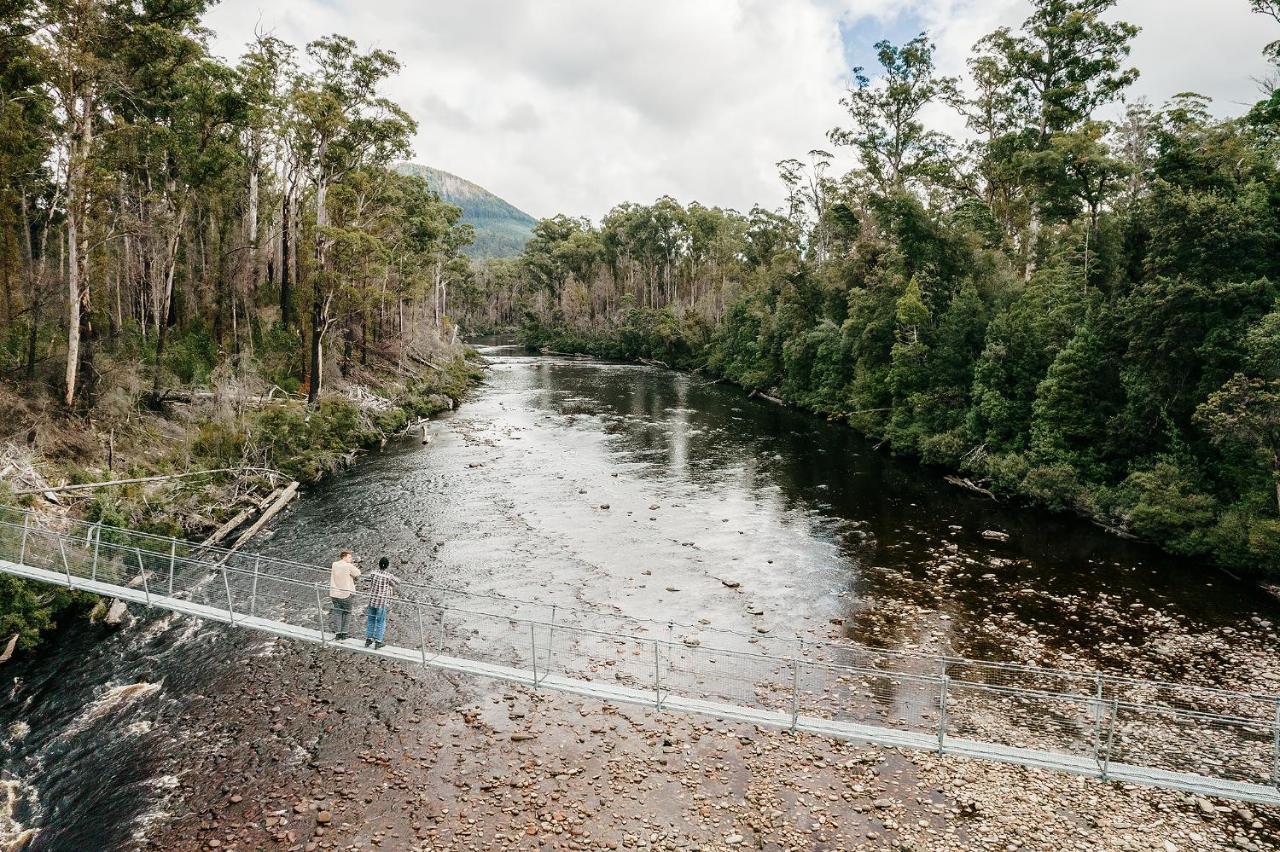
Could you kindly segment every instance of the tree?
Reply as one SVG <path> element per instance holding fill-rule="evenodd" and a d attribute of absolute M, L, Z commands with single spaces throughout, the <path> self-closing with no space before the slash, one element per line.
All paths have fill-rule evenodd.
<path fill-rule="evenodd" d="M 1196 411 L 1196 420 L 1211 436 L 1215 442 L 1235 441 L 1253 450 L 1269 465 L 1273 482 L 1278 512 L 1280 512 L 1280 380 L 1253 378 L 1237 373 L 1224 386 L 1209 397 Z"/>
<path fill-rule="evenodd" d="M 310 344 L 308 402 L 317 402 L 323 379 L 323 338 L 334 318 L 332 310 L 338 287 L 329 267 L 329 250 L 333 239 L 328 196 L 332 184 L 358 168 L 368 166 L 385 167 L 408 153 L 408 141 L 416 125 L 399 106 L 377 95 L 378 84 L 400 67 L 393 54 L 378 49 L 361 55 L 351 38 L 335 35 L 309 43 L 307 53 L 316 66 L 315 72 L 298 77 L 292 95 L 297 146 L 314 183 L 314 248 L 311 275 Z"/>
<path fill-rule="evenodd" d="M 884 40 L 876 44 L 877 55 L 883 70 L 881 77 L 874 85 L 861 66 L 853 69 L 853 85 L 841 101 L 852 121 L 852 127 L 832 129 L 827 136 L 834 145 L 854 147 L 862 166 L 881 194 L 901 191 L 939 177 L 946 163 L 952 140 L 944 134 L 927 128 L 921 119 L 921 112 L 933 102 L 953 102 L 958 98 L 956 78 L 937 75 L 933 58 L 935 47 L 923 33 L 899 48 Z"/>
<path fill-rule="evenodd" d="M 1252 10 L 1256 13 L 1265 15 L 1280 23 L 1280 0 L 1250 0 Z M 1280 39 L 1269 43 L 1263 50 L 1270 60 L 1280 65 Z"/>
<path fill-rule="evenodd" d="M 1139 76 L 1136 69 L 1123 67 L 1130 50 L 1129 43 L 1140 30 L 1129 23 L 1104 21 L 1102 15 L 1116 5 L 1116 0 L 1034 0 L 1033 11 L 1017 34 L 1004 27 L 979 41 L 979 48 L 1000 70 L 987 72 L 997 79 L 1008 79 L 1022 115 L 1030 118 L 1035 135 L 1035 148 L 1043 147 L 1053 133 L 1069 131 L 1090 118 L 1096 109 L 1116 99 Z"/>

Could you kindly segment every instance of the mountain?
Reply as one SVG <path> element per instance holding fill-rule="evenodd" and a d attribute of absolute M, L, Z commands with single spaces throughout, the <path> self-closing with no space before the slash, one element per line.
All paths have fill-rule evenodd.
<path fill-rule="evenodd" d="M 424 165 L 405 163 L 396 166 L 398 173 L 415 175 L 425 178 L 429 185 L 444 201 L 463 209 L 462 221 L 475 227 L 475 242 L 465 250 L 467 255 L 477 259 L 515 256 L 521 254 L 537 220 L 480 186 L 450 173 Z"/>

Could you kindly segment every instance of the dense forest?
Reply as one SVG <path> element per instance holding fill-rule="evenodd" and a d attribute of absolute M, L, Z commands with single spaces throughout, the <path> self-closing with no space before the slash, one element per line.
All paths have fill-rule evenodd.
<path fill-rule="evenodd" d="M 0 505 L 14 503 L 174 535 L 206 538 L 229 519 L 253 518 L 285 481 L 314 482 L 414 420 L 453 406 L 474 379 L 449 318 L 451 287 L 472 275 L 464 252 L 474 230 L 419 177 L 395 172 L 394 164 L 411 156 L 412 119 L 378 90 L 399 65 L 394 55 L 332 35 L 300 48 L 261 34 L 233 64 L 212 56 L 201 20 L 208 0 L 0 0 L 0 411 Z M 15 634 L 27 649 L 70 608 L 90 606 L 70 594 L 0 576 L 0 644 Z M 93 487 L 59 494 L 49 489 L 68 483 Z M 155 475 L 159 484 L 112 484 Z"/>
<path fill-rule="evenodd" d="M 726 378 L 847 423 L 890 449 L 964 474 L 978 487 L 1091 517 L 1118 532 L 1154 540 L 1175 553 L 1211 557 L 1225 566 L 1280 573 L 1280 89 L 1264 80 L 1255 106 L 1232 118 L 1215 118 L 1205 97 L 1181 92 L 1159 107 L 1123 99 L 1139 72 L 1127 62 L 1136 27 L 1112 19 L 1114 0 L 1036 0 L 1022 27 L 994 31 L 975 44 L 964 80 L 939 73 L 929 37 L 876 45 L 880 68 L 855 71 L 843 103 L 849 119 L 808 155 L 777 164 L 788 197 L 784 209 L 741 212 L 674 201 L 618 205 L 599 223 L 563 216 L 541 221 L 523 257 L 479 269 L 458 306 L 470 327 L 522 325 L 530 345 L 625 358 L 648 358 Z M 941 108 L 962 114 L 969 132 L 955 139 L 925 122 Z M 837 149 L 853 153 L 857 166 L 845 175 L 834 174 Z M 1252 0 L 1254 11 L 1280 22 L 1280 2 Z M 1268 55 L 1280 63 L 1280 42 Z"/>
<path fill-rule="evenodd" d="M 116 0 L 0 0 L 0 369 L 5 377 L 54 384 L 66 409 L 91 410 L 103 371 L 100 355 L 142 363 L 155 390 L 201 377 L 228 359 L 255 359 L 284 390 L 303 388 L 315 403 L 335 360 L 367 359 L 370 347 L 443 324 L 450 282 L 469 273 L 461 251 L 471 238 L 457 208 L 442 203 L 421 178 L 396 173 L 391 166 L 409 155 L 414 122 L 400 107 L 377 94 L 380 83 L 400 66 L 392 53 L 361 50 L 345 36 L 326 37 L 299 49 L 263 35 L 232 65 L 210 56 L 200 21 L 208 0 L 168 0 L 139 3 Z"/>

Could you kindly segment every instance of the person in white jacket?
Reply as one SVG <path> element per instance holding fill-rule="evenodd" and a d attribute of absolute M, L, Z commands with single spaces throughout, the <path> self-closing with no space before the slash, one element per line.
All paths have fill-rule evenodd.
<path fill-rule="evenodd" d="M 354 553 L 349 550 L 342 550 L 339 555 L 339 559 L 331 564 L 330 594 L 336 642 L 349 638 L 348 626 L 351 610 L 351 596 L 355 589 L 355 580 L 361 576 L 361 572 L 354 562 Z"/>

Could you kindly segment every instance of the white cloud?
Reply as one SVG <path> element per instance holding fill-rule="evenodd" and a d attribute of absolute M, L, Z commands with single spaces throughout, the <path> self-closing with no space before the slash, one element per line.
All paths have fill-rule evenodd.
<path fill-rule="evenodd" d="M 999 24 L 1015 25 L 1028 13 L 1026 0 L 541 0 L 535 3 L 470 0 L 463 2 L 396 0 L 225 0 L 208 15 L 216 53 L 234 59 L 258 27 L 298 45 L 331 32 L 345 32 L 365 47 L 392 48 L 405 66 L 386 90 L 419 121 L 415 159 L 476 181 L 537 216 L 561 212 L 599 217 L 620 200 L 649 201 L 663 194 L 746 210 L 757 201 L 773 207 L 781 197 L 773 163 L 825 145 L 825 132 L 842 119 L 838 101 L 848 71 L 838 23 L 862 24 L 858 32 L 929 30 L 939 45 L 939 64 L 950 73 L 960 73 L 973 41 Z M 1135 91 L 1157 102 L 1188 88 L 1212 95 L 1230 112 L 1230 103 L 1250 101 L 1257 91 L 1252 79 L 1266 73 L 1260 47 L 1272 38 L 1265 19 L 1249 15 L 1247 0 L 1122 0 L 1117 14 L 1145 28 L 1134 46 L 1134 60 L 1145 73 Z"/>

